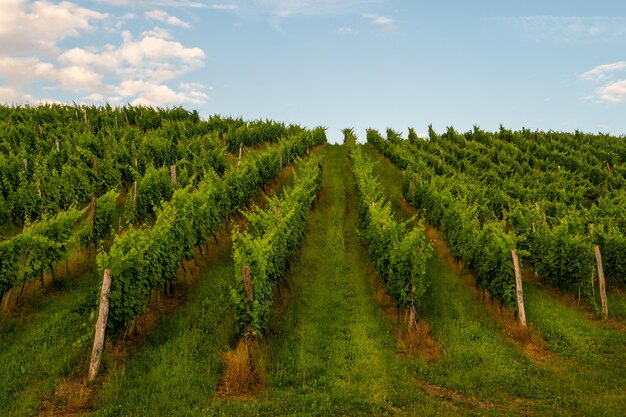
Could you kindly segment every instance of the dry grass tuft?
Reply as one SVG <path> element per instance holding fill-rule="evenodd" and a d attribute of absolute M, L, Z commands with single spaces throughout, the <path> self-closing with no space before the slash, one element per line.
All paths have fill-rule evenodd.
<path fill-rule="evenodd" d="M 380 278 L 376 273 L 372 264 L 368 261 L 368 270 L 374 292 L 374 299 L 380 307 L 388 321 L 393 325 L 397 342 L 403 354 L 411 358 L 424 357 L 431 363 L 437 361 L 439 357 L 439 348 L 437 342 L 430 333 L 430 327 L 428 323 L 423 320 L 417 320 L 409 319 L 408 311 L 401 311 L 395 302 L 385 290 L 382 282 Z"/>
<path fill-rule="evenodd" d="M 39 417 L 68 417 L 81 416 L 93 411 L 92 404 L 96 395 L 96 387 L 92 385 L 88 386 L 81 382 L 73 379 L 65 379 L 58 384 L 52 396 L 42 402 L 41 406 L 38 413 Z"/>
<path fill-rule="evenodd" d="M 235 348 L 225 352 L 223 356 L 224 364 L 224 371 L 221 383 L 218 388 L 218 394 L 223 397 L 233 397 L 245 399 L 250 399 L 256 397 L 261 391 L 265 381 L 265 373 L 264 373 L 258 344 L 258 340 L 254 339 L 247 340 L 241 339 Z"/>

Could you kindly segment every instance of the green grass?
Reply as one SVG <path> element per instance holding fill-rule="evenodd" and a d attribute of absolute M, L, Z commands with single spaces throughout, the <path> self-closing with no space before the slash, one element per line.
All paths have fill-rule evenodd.
<path fill-rule="evenodd" d="M 233 265 L 230 255 L 230 241 L 224 241 L 219 249 L 218 260 L 203 272 L 203 276 L 182 308 L 172 314 L 163 317 L 158 327 L 146 338 L 143 348 L 126 361 L 108 361 L 109 370 L 97 405 L 102 408 L 94 414 L 99 416 L 164 415 L 196 415 L 213 395 L 215 388 L 219 381 L 222 367 L 221 356 L 233 341 L 235 336 L 234 308 L 230 299 L 229 289 L 232 281 Z"/>
<path fill-rule="evenodd" d="M 97 286 L 98 278 L 93 271 L 82 279 L 57 281 L 52 293 L 35 301 L 29 300 L 30 312 L 21 317 L 16 314 L 0 322 L 0 415 L 13 417 L 34 415 L 37 411 L 41 398 L 50 395 L 61 378 L 82 367 L 80 362 L 88 359 L 88 346 L 84 337 L 93 331 L 89 317 L 98 294 L 93 290 Z"/>
<path fill-rule="evenodd" d="M 367 253 L 357 234 L 356 197 L 346 150 L 339 146 L 328 146 L 325 153 L 323 186 L 320 201 L 312 214 L 299 258 L 292 266 L 288 279 L 290 299 L 272 318 L 271 331 L 262 348 L 268 351 L 270 360 L 267 391 L 256 401 L 218 400 L 210 415 L 265 416 L 287 415 L 307 416 L 438 415 L 467 415 L 470 410 L 467 405 L 435 400 L 424 393 L 416 378 L 413 362 L 401 357 L 392 328 L 384 317 L 378 304 L 374 301 L 366 259 Z"/>
<path fill-rule="evenodd" d="M 612 317 L 622 321 L 624 325 L 623 321 L 626 320 L 626 294 L 623 290 L 618 293 L 616 292 L 607 292 L 607 302 L 609 310 L 609 317 Z"/>

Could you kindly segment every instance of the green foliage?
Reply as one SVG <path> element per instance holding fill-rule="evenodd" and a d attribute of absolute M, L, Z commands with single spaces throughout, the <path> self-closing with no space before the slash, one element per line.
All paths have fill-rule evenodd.
<path fill-rule="evenodd" d="M 622 261 L 626 248 L 626 197 L 623 192 L 626 179 L 615 156 L 626 146 L 622 139 L 593 135 L 548 132 L 512 131 L 501 127 L 499 133 L 488 133 L 475 126 L 472 131 L 461 134 L 450 128 L 440 136 L 429 127 L 429 141 L 401 140 L 396 132 L 388 130 L 386 140 L 376 131 L 368 130 L 368 141 L 405 171 L 404 193 L 434 227 L 440 227 L 454 255 L 473 269 L 481 286 L 497 291 L 493 296 L 510 305 L 506 282 L 512 282 L 507 267 L 510 249 L 518 245 L 528 263 L 550 285 L 573 292 L 589 279 L 595 263 L 592 251 L 594 240 L 607 255 L 606 268 L 617 283 L 622 282 L 626 273 L 626 263 Z M 485 246 L 472 244 L 483 238 L 491 247 L 492 254 L 486 253 Z M 597 231 L 592 239 L 589 235 L 589 223 L 594 223 Z M 491 232 L 483 236 L 487 227 Z"/>
<path fill-rule="evenodd" d="M 284 164 L 289 164 L 296 158 L 307 153 L 310 148 L 326 141 L 324 130 L 320 128 L 302 133 L 281 141 L 275 145 L 262 151 L 246 154 L 240 164 L 230 166 L 221 179 L 210 167 L 197 186 L 190 185 L 175 192 L 169 202 L 162 202 L 161 209 L 156 211 L 156 220 L 153 226 L 134 229 L 116 237 L 109 254 L 102 253 L 97 256 L 100 273 L 106 268 L 112 269 L 112 283 L 110 299 L 110 315 L 108 326 L 111 331 L 118 332 L 136 316 L 145 313 L 148 296 L 151 289 L 160 289 L 176 281 L 178 269 L 183 259 L 192 257 L 194 248 L 203 243 L 226 223 L 228 218 L 249 201 L 258 189 L 281 172 L 281 158 Z"/>
<path fill-rule="evenodd" d="M 183 164 L 179 183 L 184 187 L 191 181 L 198 181 L 210 166 L 220 175 L 226 170 L 226 147 L 213 130 L 222 119 L 217 116 L 206 122 L 200 120 L 196 112 L 190 112 L 177 108 L 167 110 L 126 107 L 119 108 L 71 106 L 12 107 L 0 106 L 0 193 L 5 204 L 0 204 L 0 220 L 7 210 L 11 215 L 10 221 L 18 228 L 46 214 L 55 214 L 73 205 L 79 207 L 88 205 L 93 194 L 102 195 L 112 189 L 129 189 L 136 178 L 141 181 L 149 167 L 169 169 L 170 164 Z M 152 215 L 152 206 L 160 204 L 155 194 L 155 201 L 148 200 L 140 212 L 146 215 Z M 237 124 L 231 119 L 223 119 L 224 124 Z M 172 193 L 166 193 L 160 197 L 170 198 Z"/>
<path fill-rule="evenodd" d="M 25 229 L 22 233 L 0 243 L 0 294 L 12 288 L 32 280 L 40 279 L 47 268 L 51 268 L 53 264 L 61 260 L 75 243 L 73 239 L 76 225 L 84 214 L 85 210 L 70 209 L 59 213 L 52 217 L 46 218 Z"/>
<path fill-rule="evenodd" d="M 233 253 L 235 268 L 236 285 L 231 291 L 233 300 L 237 308 L 240 334 L 262 334 L 268 322 L 274 287 L 284 276 L 288 262 L 294 255 L 304 234 L 309 209 L 320 188 L 322 175 L 321 166 L 317 159 L 311 159 L 300 167 L 292 186 L 288 188 L 280 198 L 276 196 L 269 199 L 267 209 L 256 213 L 245 213 L 249 223 L 247 230 L 241 232 L 233 230 Z M 246 296 L 242 271 L 245 265 L 250 269 L 254 301 L 249 301 Z"/>
<path fill-rule="evenodd" d="M 432 254 L 432 249 L 425 236 L 423 223 L 419 223 L 411 230 L 412 219 L 402 223 L 396 221 L 393 217 L 390 206 L 385 197 L 382 188 L 372 173 L 372 163 L 368 161 L 356 144 L 356 140 L 352 131 L 344 130 L 345 139 L 353 165 L 353 172 L 359 197 L 359 213 L 361 234 L 367 243 L 368 253 L 376 268 L 384 278 L 387 290 L 401 308 L 405 308 L 416 305 L 423 296 L 426 290 L 425 274 L 427 261 Z M 396 134 L 390 130 L 389 134 Z"/>
<path fill-rule="evenodd" d="M 80 230 L 78 239 L 80 240 L 82 245 L 86 247 L 90 245 L 96 247 L 104 240 L 110 237 L 113 233 L 114 226 L 117 216 L 117 212 L 116 208 L 118 199 L 120 195 L 116 190 L 112 190 L 107 193 L 96 200 L 95 215 L 93 221 L 84 221 Z"/>
<path fill-rule="evenodd" d="M 173 195 L 174 189 L 170 175 L 169 167 L 163 167 L 159 169 L 149 166 L 138 185 L 138 189 L 136 201 L 132 217 L 136 221 L 155 214 L 155 210 L 159 208 L 163 201 L 169 201 Z"/>

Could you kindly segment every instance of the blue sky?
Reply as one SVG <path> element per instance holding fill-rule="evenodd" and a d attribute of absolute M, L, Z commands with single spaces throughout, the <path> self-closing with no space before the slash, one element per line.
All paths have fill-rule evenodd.
<path fill-rule="evenodd" d="M 183 106 L 207 115 L 216 113 L 251 118 L 269 118 L 311 126 L 325 125 L 331 142 L 341 140 L 340 128 L 354 126 L 362 139 L 366 127 L 405 129 L 410 126 L 423 134 L 431 122 L 437 131 L 451 125 L 463 132 L 475 125 L 494 131 L 501 123 L 510 128 L 599 131 L 626 135 L 626 1 L 492 1 L 290 0 L 91 0 L 57 1 L 0 0 L 0 103 L 70 102 Z"/>

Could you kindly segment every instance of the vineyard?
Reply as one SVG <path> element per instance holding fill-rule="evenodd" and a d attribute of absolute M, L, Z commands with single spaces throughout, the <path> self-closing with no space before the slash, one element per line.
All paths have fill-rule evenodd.
<path fill-rule="evenodd" d="M 598 134 L 474 129 L 462 134 L 452 128 L 420 138 L 412 128 L 406 138 L 392 128 L 382 133 L 370 128 L 361 139 L 353 129 L 343 129 L 343 145 L 328 144 L 326 128 L 219 116 L 203 118 L 195 111 L 173 108 L 50 105 L 34 107 L 0 106 L 0 416 L 107 416 L 446 415 L 543 415 L 622 416 L 626 399 L 626 143 L 624 138 Z"/>

